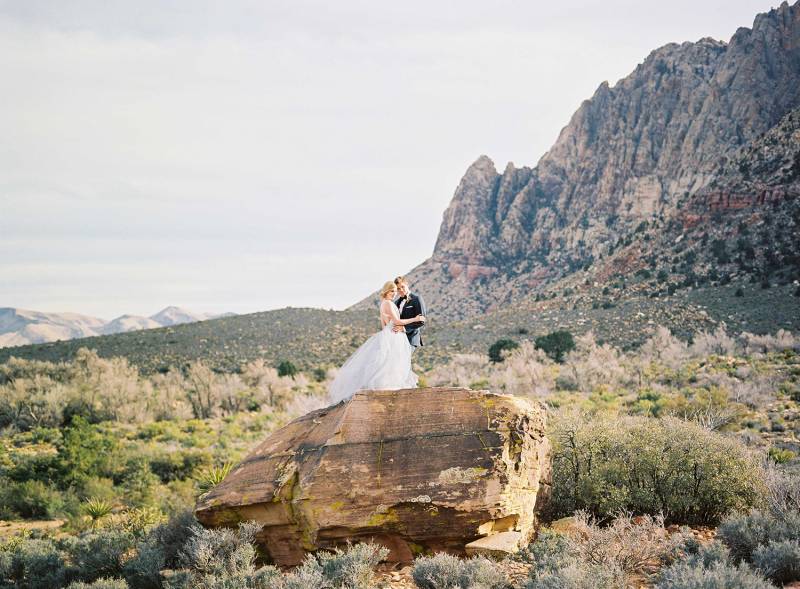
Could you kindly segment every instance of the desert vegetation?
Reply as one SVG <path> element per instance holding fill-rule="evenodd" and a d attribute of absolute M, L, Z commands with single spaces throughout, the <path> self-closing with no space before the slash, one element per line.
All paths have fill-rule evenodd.
<path fill-rule="evenodd" d="M 506 560 L 422 554 L 409 572 L 409 581 L 422 588 L 468 588 L 623 587 L 638 583 L 658 587 L 773 587 L 800 579 L 800 460 L 800 342 L 788 331 L 771 335 L 731 334 L 722 327 L 683 340 L 661 327 L 638 348 L 625 350 L 587 335 L 518 333 L 485 354 L 457 354 L 422 374 L 423 384 L 483 388 L 531 398 L 549 406 L 549 436 L 553 445 L 553 496 L 543 516 L 544 526 L 535 542 Z M 123 357 L 106 358 L 82 348 L 70 362 L 11 359 L 0 365 L 0 518 L 14 524 L 0 532 L 0 586 L 93 588 L 318 587 L 367 588 L 381 585 L 373 569 L 386 554 L 377 546 L 361 544 L 312 555 L 295 571 L 281 571 L 262 561 L 253 543 L 254 525 L 231 530 L 204 530 L 190 512 L 197 497 L 215 485 L 254 444 L 293 418 L 325 404 L 326 387 L 335 372 L 325 363 L 308 368 L 256 358 L 225 372 L 199 361 L 154 372 L 142 371 Z M 62 525 L 47 530 L 25 525 L 56 518 Z"/>

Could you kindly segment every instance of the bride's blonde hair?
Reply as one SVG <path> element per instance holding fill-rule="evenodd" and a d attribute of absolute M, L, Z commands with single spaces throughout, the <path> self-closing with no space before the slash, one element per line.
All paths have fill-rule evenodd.
<path fill-rule="evenodd" d="M 395 290 L 397 285 L 392 281 L 387 281 L 383 286 L 381 290 L 380 295 L 381 299 L 385 298 L 387 294 Z"/>

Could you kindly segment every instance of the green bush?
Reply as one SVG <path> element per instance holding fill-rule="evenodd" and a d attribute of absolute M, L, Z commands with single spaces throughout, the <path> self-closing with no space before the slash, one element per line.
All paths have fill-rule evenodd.
<path fill-rule="evenodd" d="M 283 377 L 287 376 L 294 377 L 298 372 L 297 368 L 291 361 L 285 360 L 279 363 L 277 367 L 278 376 Z"/>
<path fill-rule="evenodd" d="M 545 352 L 550 358 L 559 363 L 563 362 L 565 355 L 575 349 L 575 343 L 573 335 L 569 331 L 563 330 L 559 330 L 546 335 L 535 338 L 535 347 Z"/>
<path fill-rule="evenodd" d="M 413 580 L 420 589 L 500 589 L 506 587 L 508 582 L 503 572 L 491 561 L 483 557 L 475 557 L 468 559 L 462 559 L 442 553 L 431 557 L 422 557 L 417 559 L 412 570 Z"/>
<path fill-rule="evenodd" d="M 0 479 L 0 516 L 7 517 L 17 517 L 37 519 L 51 519 L 64 513 L 65 501 L 61 492 L 39 480 L 30 480 L 22 482 L 11 482 Z"/>
<path fill-rule="evenodd" d="M 70 426 L 64 430 L 62 439 L 58 445 L 58 456 L 60 460 L 60 477 L 66 484 L 73 483 L 81 484 L 86 479 L 92 477 L 107 477 L 112 478 L 116 473 L 120 446 L 118 438 L 114 434 L 88 422 L 82 417 L 76 416 L 72 421 Z"/>
<path fill-rule="evenodd" d="M 513 340 L 507 339 L 500 339 L 495 342 L 489 347 L 488 352 L 489 357 L 492 362 L 497 363 L 504 361 L 504 352 L 509 352 L 519 347 L 519 344 Z"/>
<path fill-rule="evenodd" d="M 553 518 L 570 515 L 577 510 L 585 510 L 601 519 L 608 519 L 621 511 L 643 514 L 663 514 L 668 523 L 715 524 L 731 511 L 749 509 L 762 501 L 766 493 L 760 462 L 740 443 L 692 423 L 673 418 L 579 416 L 573 415 L 552 419 L 550 437 L 553 444 L 553 477 L 552 496 L 547 515 Z"/>

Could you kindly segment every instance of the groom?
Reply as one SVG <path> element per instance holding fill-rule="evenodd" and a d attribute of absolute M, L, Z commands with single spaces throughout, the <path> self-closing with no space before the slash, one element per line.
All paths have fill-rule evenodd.
<path fill-rule="evenodd" d="M 394 281 L 400 296 L 395 302 L 398 307 L 401 319 L 406 319 L 415 317 L 421 314 L 427 318 L 427 308 L 422 297 L 417 294 L 410 292 L 408 283 L 404 276 L 398 276 Z M 410 344 L 415 348 L 422 346 L 421 331 L 426 324 L 419 322 L 409 324 L 405 326 L 398 326 L 393 329 L 397 332 L 405 331 Z"/>

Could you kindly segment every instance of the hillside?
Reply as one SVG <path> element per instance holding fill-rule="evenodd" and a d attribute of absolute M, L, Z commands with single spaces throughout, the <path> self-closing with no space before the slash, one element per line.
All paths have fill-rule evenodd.
<path fill-rule="evenodd" d="M 182 367 L 193 360 L 202 359 L 218 370 L 235 371 L 245 362 L 258 358 L 265 358 L 274 363 L 288 358 L 304 369 L 323 365 L 340 363 L 372 332 L 378 329 L 377 317 L 374 313 L 287 308 L 280 310 L 222 318 L 161 328 L 67 341 L 0 349 L 0 363 L 11 357 L 56 361 L 72 359 L 79 348 L 84 347 L 96 350 L 102 357 L 124 356 L 146 373 L 165 370 L 171 366 Z"/>

